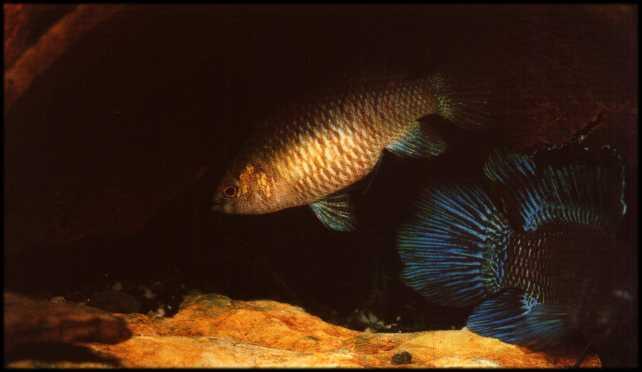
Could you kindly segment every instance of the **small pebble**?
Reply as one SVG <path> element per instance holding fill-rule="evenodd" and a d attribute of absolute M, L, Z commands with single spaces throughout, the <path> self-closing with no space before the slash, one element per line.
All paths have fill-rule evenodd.
<path fill-rule="evenodd" d="M 631 301 L 632 299 L 632 298 L 631 294 L 627 291 L 618 289 L 618 290 L 613 291 L 613 295 L 618 298 L 628 301 Z"/>
<path fill-rule="evenodd" d="M 156 297 L 156 296 L 149 288 L 145 287 L 143 287 L 143 292 L 144 290 L 143 296 L 148 299 L 152 299 Z"/>
<path fill-rule="evenodd" d="M 409 352 L 405 351 L 397 353 L 396 354 L 392 356 L 392 361 L 391 359 L 392 364 L 398 365 L 403 364 L 410 364 L 412 360 L 412 356 Z"/>
<path fill-rule="evenodd" d="M 57 304 L 60 303 L 65 303 L 66 301 L 66 299 L 62 296 L 55 296 L 50 299 L 50 302 L 53 303 Z"/>
<path fill-rule="evenodd" d="M 153 316 L 158 317 L 164 317 L 166 313 L 165 312 L 164 308 L 161 306 L 155 311 L 150 310 L 147 314 Z"/>

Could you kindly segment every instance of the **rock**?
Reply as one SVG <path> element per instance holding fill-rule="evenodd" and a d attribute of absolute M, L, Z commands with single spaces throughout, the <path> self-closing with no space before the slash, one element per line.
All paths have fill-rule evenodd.
<path fill-rule="evenodd" d="M 30 47 L 38 40 L 44 30 L 54 22 L 72 9 L 74 5 L 57 5 L 13 4 L 4 4 L 3 8 L 5 15 L 5 23 L 4 27 L 5 35 L 4 43 L 5 51 L 5 69 L 12 67 L 15 61 Z"/>
<path fill-rule="evenodd" d="M 46 31 L 31 48 L 25 50 L 24 41 L 17 37 L 5 39 L 5 46 L 13 46 L 9 49 L 12 65 L 4 72 L 7 79 L 4 87 L 5 99 L 5 112 L 10 109 L 14 101 L 29 89 L 33 80 L 43 73 L 74 43 L 97 25 L 107 19 L 120 10 L 123 6 L 80 5 L 68 12 Z M 16 16 L 22 13 L 37 13 L 38 9 L 31 9 L 27 6 L 21 6 L 16 9 L 6 5 L 4 9 L 9 9 L 9 20 L 14 32 L 18 36 L 26 32 L 22 29 L 37 28 L 37 23 L 33 22 L 34 17 L 22 19 Z M 61 9 L 66 12 L 66 7 Z"/>
<path fill-rule="evenodd" d="M 5 355 L 21 345 L 39 343 L 71 343 L 80 342 L 113 343 L 121 341 L 131 336 L 124 320 L 102 311 L 91 307 L 71 304 L 34 300 L 12 293 L 4 293 L 4 320 L 5 330 L 4 335 Z"/>
<path fill-rule="evenodd" d="M 52 303 L 58 304 L 61 303 L 65 303 L 66 301 L 66 299 L 62 296 L 54 296 L 56 297 L 52 297 L 49 301 Z"/>
<path fill-rule="evenodd" d="M 272 301 L 235 301 L 223 296 L 198 294 L 187 296 L 178 313 L 173 318 L 160 318 L 139 314 L 114 314 L 126 322 L 134 337 L 120 343 L 109 345 L 93 342 L 80 344 L 103 356 L 119 363 L 102 362 L 99 366 L 145 367 L 149 368 L 162 367 L 393 367 L 397 366 L 430 367 L 541 367 L 556 368 L 572 366 L 579 352 L 564 356 L 554 356 L 507 344 L 495 339 L 479 336 L 467 330 L 441 331 L 395 334 L 358 332 L 327 323 L 298 307 Z M 97 366 L 96 361 L 77 360 L 73 363 L 67 361 L 45 364 L 49 366 Z M 597 367 L 601 365 L 598 357 L 592 354 L 582 363 L 583 367 Z M 8 365 L 25 367 L 42 365 L 43 361 L 22 361 Z"/>
<path fill-rule="evenodd" d="M 396 365 L 403 364 L 408 364 L 412 362 L 412 355 L 406 351 L 404 351 L 393 355 L 392 360 L 392 364 L 398 364 Z"/>

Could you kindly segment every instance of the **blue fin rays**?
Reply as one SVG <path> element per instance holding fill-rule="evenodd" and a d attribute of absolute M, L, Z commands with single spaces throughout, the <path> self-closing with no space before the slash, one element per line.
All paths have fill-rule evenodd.
<path fill-rule="evenodd" d="M 623 201 L 625 183 L 623 167 L 618 154 L 609 150 L 605 158 L 592 161 L 587 161 L 581 158 L 561 165 L 547 165 L 536 167 L 533 159 L 525 155 L 511 154 L 503 150 L 497 150 L 491 156 L 484 166 L 484 172 L 487 178 L 494 182 L 507 186 L 508 191 L 513 193 L 520 206 L 523 227 L 525 231 L 534 230 L 552 221 L 599 226 L 607 226 L 618 220 L 626 211 L 626 205 Z M 558 148 L 547 150 L 549 156 L 554 155 Z"/>
<path fill-rule="evenodd" d="M 541 304 L 533 297 L 518 289 L 506 289 L 499 294 L 484 301 L 474 309 L 467 322 L 467 327 L 472 331 L 484 336 L 497 338 L 505 342 L 528 346 L 534 349 L 542 349 L 560 342 L 568 333 L 567 312 L 562 306 L 556 305 Z"/>
<path fill-rule="evenodd" d="M 464 306 L 472 304 L 500 289 L 504 270 L 503 266 L 506 258 L 506 249 L 511 230 L 505 218 L 483 191 L 476 187 L 453 186 L 435 189 L 420 204 L 414 220 L 402 226 L 398 233 L 398 249 L 404 266 L 402 277 L 407 284 L 425 296 L 441 304 L 447 305 Z"/>

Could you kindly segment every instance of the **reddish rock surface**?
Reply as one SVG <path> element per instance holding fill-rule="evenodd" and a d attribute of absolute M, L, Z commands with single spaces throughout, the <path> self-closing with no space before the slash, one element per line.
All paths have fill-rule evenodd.
<path fill-rule="evenodd" d="M 159 318 L 140 314 L 114 315 L 126 322 L 134 336 L 124 342 L 109 345 L 95 342 L 77 344 L 93 350 L 100 357 L 111 362 L 77 359 L 51 362 L 25 359 L 13 361 L 9 366 L 16 367 L 52 366 L 63 367 L 73 366 L 136 367 L 562 367 L 574 365 L 576 355 L 554 356 L 507 344 L 492 338 L 482 337 L 466 330 L 441 331 L 395 334 L 359 332 L 327 323 L 298 307 L 272 301 L 235 301 L 220 295 L 192 295 L 187 297 L 178 313 L 173 318 Z M 393 356 L 404 351 L 411 354 L 410 364 L 393 364 Z M 586 367 L 600 367 L 598 356 L 589 356 L 582 365 Z"/>
<path fill-rule="evenodd" d="M 112 343 L 121 341 L 131 336 L 131 333 L 123 320 L 101 310 L 86 306 L 81 306 L 54 301 L 50 302 L 33 300 L 13 293 L 4 293 L 4 337 L 5 353 L 9 352 L 20 345 L 36 343 L 60 343 L 91 342 Z"/>
<path fill-rule="evenodd" d="M 35 29 L 37 17 L 40 13 L 57 9 L 51 6 L 45 7 L 39 6 L 5 4 L 5 56 L 8 62 L 5 69 L 5 111 L 9 109 L 15 100 L 28 90 L 33 80 L 42 73 L 64 53 L 68 47 L 101 22 L 110 17 L 123 6 L 80 5 L 65 15 L 46 31 L 32 47 L 28 48 L 29 34 Z"/>

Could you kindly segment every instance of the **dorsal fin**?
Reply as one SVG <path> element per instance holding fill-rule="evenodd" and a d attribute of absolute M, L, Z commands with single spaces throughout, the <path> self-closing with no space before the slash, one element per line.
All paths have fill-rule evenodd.
<path fill-rule="evenodd" d="M 606 227 L 613 225 L 626 213 L 626 204 L 624 200 L 625 176 L 622 158 L 611 148 L 579 150 L 568 146 L 556 146 L 534 155 L 514 154 L 504 150 L 496 150 L 485 164 L 484 171 L 487 178 L 496 183 L 505 186 L 506 190 L 515 198 L 519 206 L 524 230 L 534 230 L 543 225 L 554 221 Z"/>

